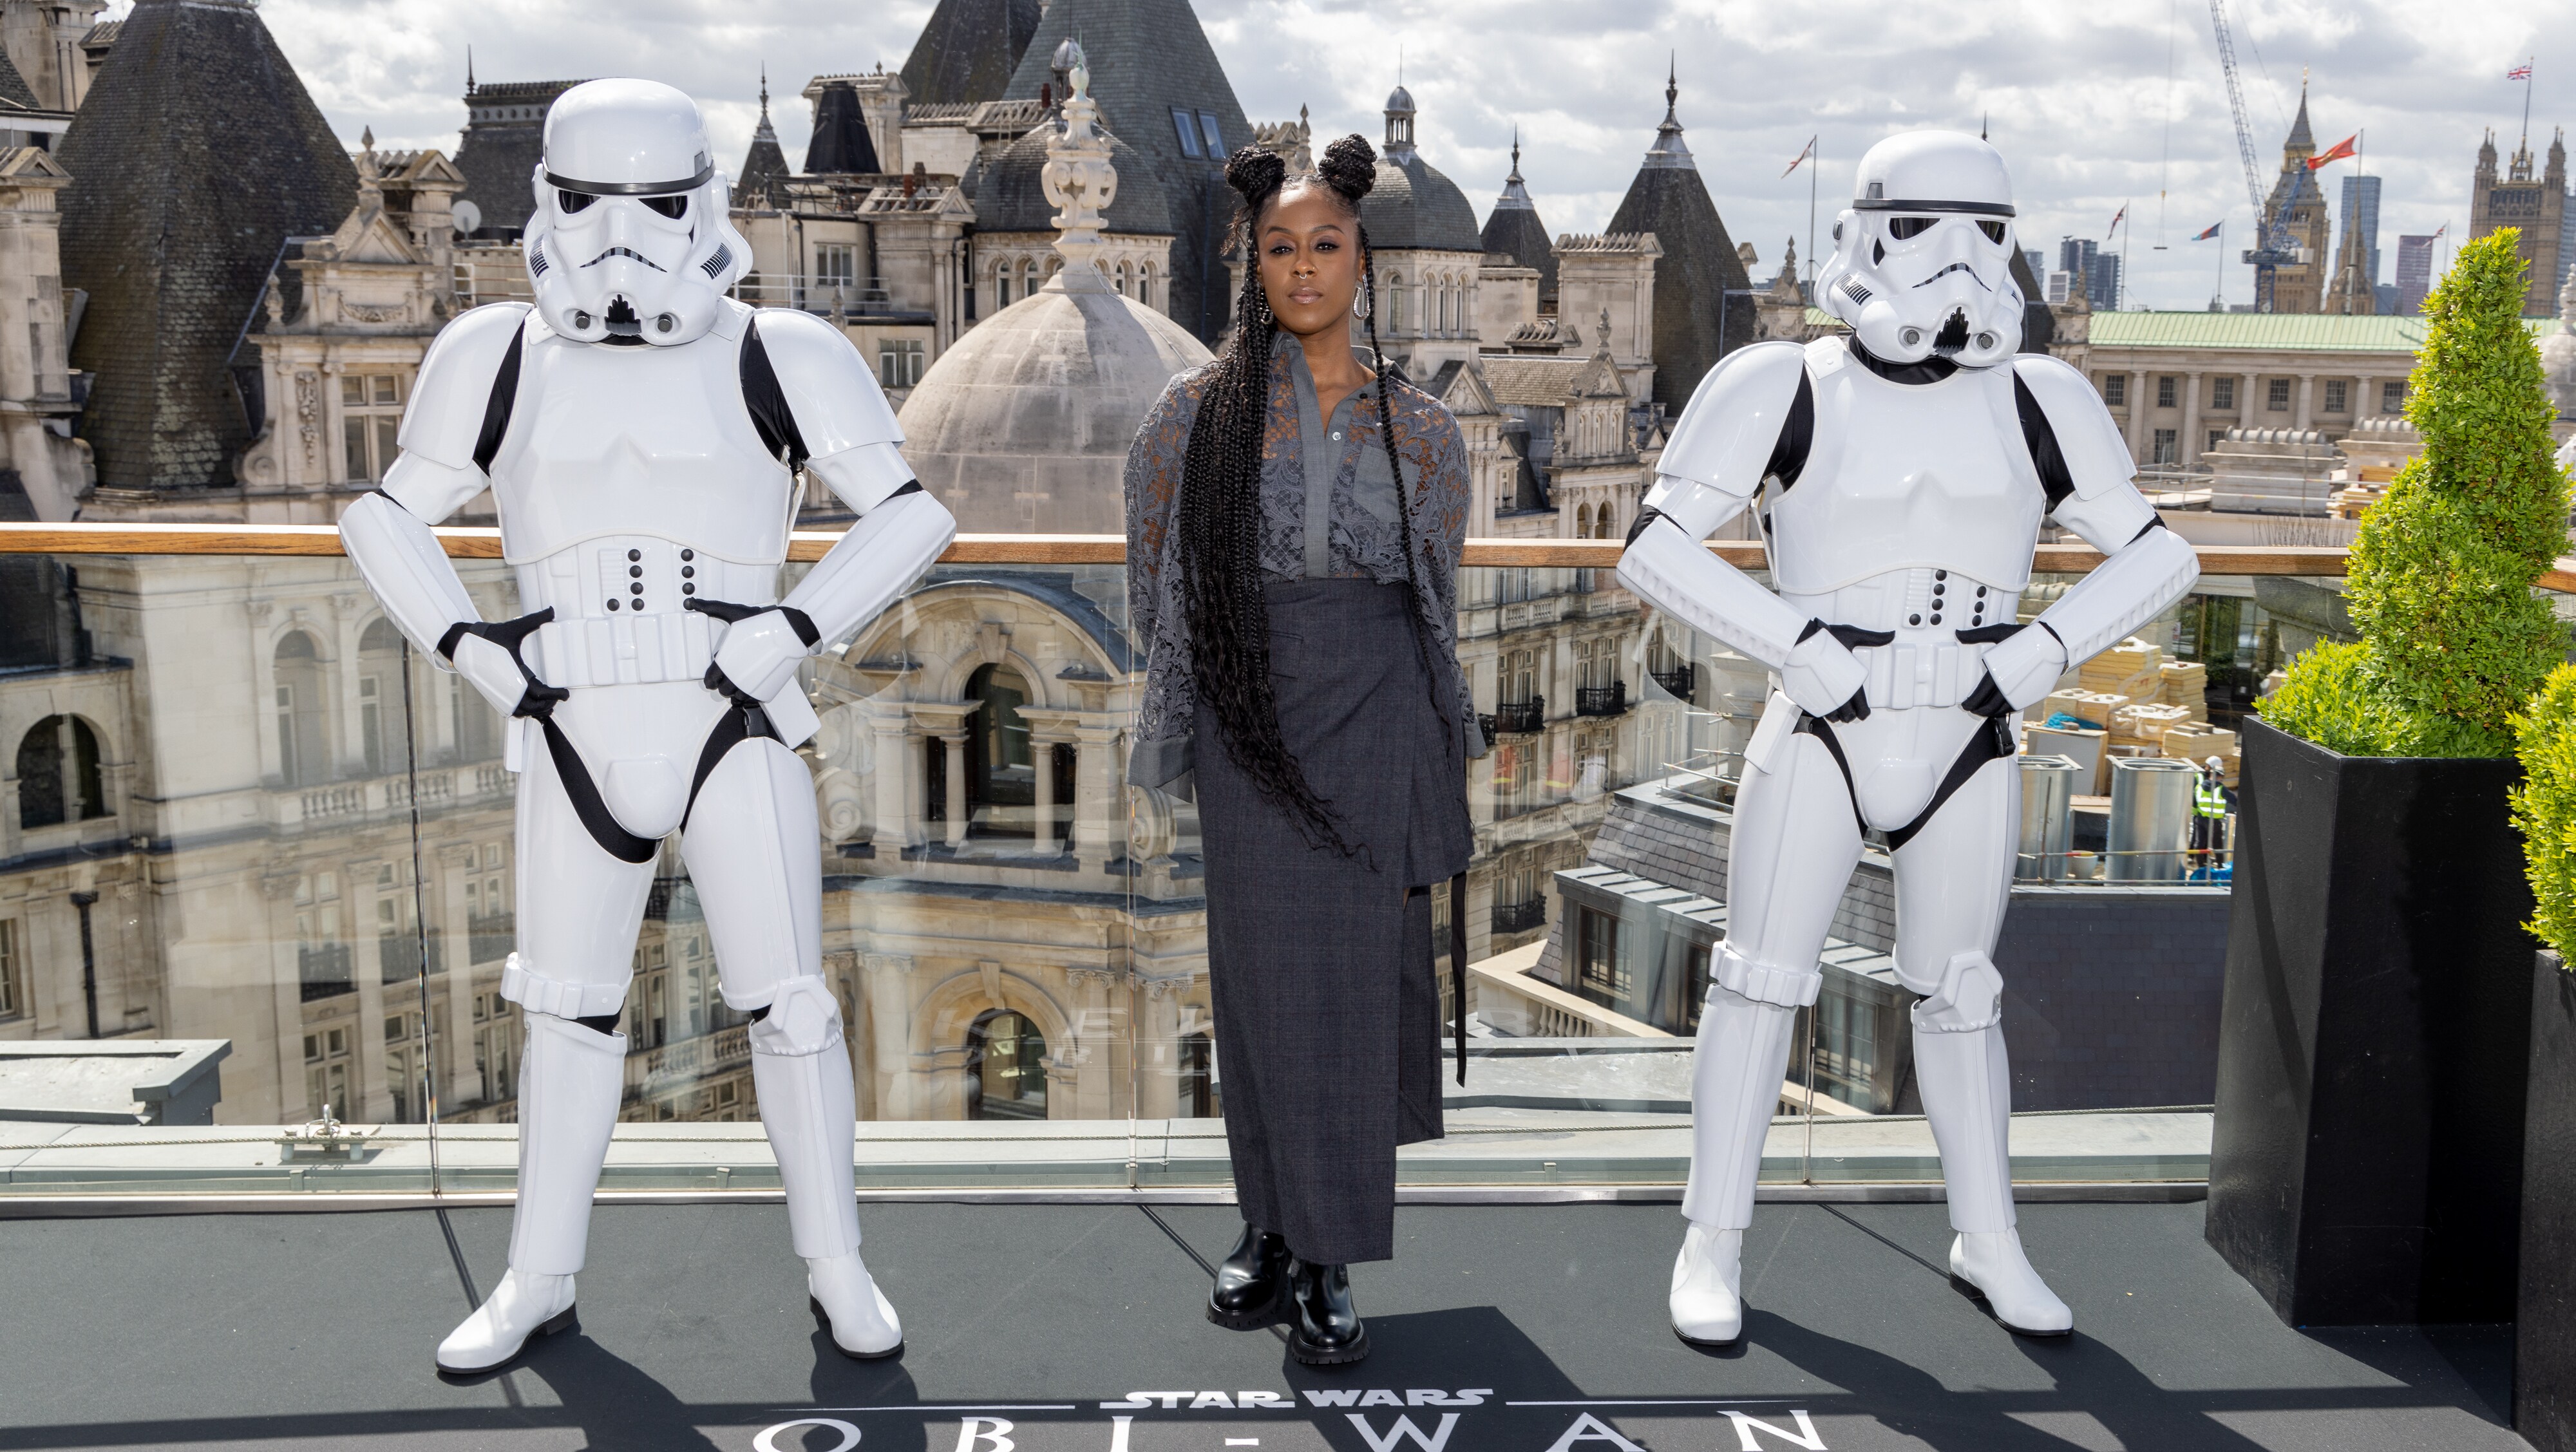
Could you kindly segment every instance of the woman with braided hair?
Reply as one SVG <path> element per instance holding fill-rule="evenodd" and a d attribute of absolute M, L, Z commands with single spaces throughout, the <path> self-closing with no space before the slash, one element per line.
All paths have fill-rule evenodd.
<path fill-rule="evenodd" d="M 1217 1272 L 1208 1317 L 1238 1330 L 1287 1321 L 1292 1353 L 1310 1365 L 1358 1361 L 1369 1347 L 1349 1290 L 1348 1264 L 1391 1257 L 1396 1146 L 1441 1135 L 1439 1026 L 1430 890 L 1464 872 L 1471 850 L 1464 760 L 1485 750 L 1455 657 L 1455 574 L 1472 493 L 1460 431 L 1439 402 L 1405 382 L 1375 348 L 1374 278 L 1359 206 L 1376 181 L 1376 153 L 1356 134 L 1330 144 L 1315 172 L 1291 177 L 1278 156 L 1250 147 L 1229 159 L 1226 177 L 1242 198 L 1232 238 L 1254 262 L 1225 352 L 1174 381 L 1140 429 L 1126 468 L 1131 614 L 1147 652 L 1147 677 L 1130 772 L 1135 784 L 1197 795 L 1205 850 L 1209 967 L 1227 1132 L 1245 1231 Z M 1354 324 L 1369 327 L 1369 348 L 1354 348 Z"/>

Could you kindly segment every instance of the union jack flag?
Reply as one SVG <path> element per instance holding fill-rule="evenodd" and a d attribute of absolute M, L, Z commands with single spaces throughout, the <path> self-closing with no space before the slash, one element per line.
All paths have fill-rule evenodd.
<path fill-rule="evenodd" d="M 2508 70 L 2507 80 L 2528 80 L 2532 78 L 2533 66 L 2529 63 Z"/>

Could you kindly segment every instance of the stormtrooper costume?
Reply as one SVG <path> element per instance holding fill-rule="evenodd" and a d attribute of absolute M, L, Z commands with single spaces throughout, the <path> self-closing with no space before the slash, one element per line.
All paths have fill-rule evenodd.
<path fill-rule="evenodd" d="M 568 90 L 548 115 L 525 251 L 536 303 L 493 303 L 459 316 L 428 350 L 383 488 L 349 507 L 340 527 L 349 554 L 396 625 L 511 718 L 506 756 L 517 784 L 518 934 L 500 992 L 525 1010 L 519 1185 L 507 1276 L 437 1351 L 446 1372 L 488 1371 L 514 1358 L 534 1334 L 570 1326 L 593 1194 L 619 1111 L 626 1040 L 616 1029 L 661 839 L 676 829 L 714 941 L 725 1003 L 747 1015 L 757 1100 L 785 1190 L 793 1244 L 839 1348 L 856 1357 L 892 1354 L 903 1333 L 860 1258 L 853 1178 L 854 1095 L 837 1000 L 820 974 L 818 833 L 811 777 L 793 751 L 818 725 L 796 680 L 799 661 L 878 615 L 947 546 L 954 520 L 912 480 L 893 413 L 855 349 L 827 323 L 793 310 L 754 310 L 724 296 L 749 260 L 694 102 L 659 83 L 605 79 Z M 489 487 L 526 615 L 485 623 L 430 529 Z M 782 601 L 777 592 L 801 473 L 831 489 L 859 521 Z"/>
<path fill-rule="evenodd" d="M 1746 750 L 1730 852 L 1730 920 L 1699 1029 L 1694 1085 L 1695 1149 L 1683 1211 L 1690 1224 L 1670 1285 L 1672 1324 L 1687 1341 L 1727 1344 L 1742 1335 L 1739 1248 L 1751 1215 L 1766 1130 L 1786 1074 L 1793 1015 L 1818 997 L 1822 941 L 1869 828 L 1885 833 L 1895 865 L 1897 973 L 1912 992 L 1916 1075 L 1947 1179 L 1953 1277 L 2015 1332 L 2064 1334 L 2072 1316 L 2030 1266 L 2018 1241 L 2007 1150 L 2009 1082 L 1994 948 L 2017 851 L 2019 711 L 2042 698 L 2065 671 L 2151 620 L 2197 578 L 2196 557 L 2133 488 L 2134 466 L 2119 431 L 2084 376 L 2050 356 L 2018 354 L 2024 301 L 2010 276 L 2013 205 L 2002 158 L 1980 139 L 1917 131 L 1869 150 L 1816 285 L 1851 335 L 1744 347 L 1709 372 L 1675 428 L 1618 571 L 1622 584 L 1666 612 L 1773 670 L 1774 687 Z M 2015 622 L 2044 517 L 2073 532 L 2108 558 L 2027 626 Z M 1745 508 L 1757 509 L 1777 594 L 1712 556 L 1700 542 Z"/>

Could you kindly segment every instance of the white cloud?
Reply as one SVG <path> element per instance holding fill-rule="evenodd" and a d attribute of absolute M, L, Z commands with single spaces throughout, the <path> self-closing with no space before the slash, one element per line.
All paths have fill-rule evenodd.
<path fill-rule="evenodd" d="M 1928 124 L 1974 130 L 1984 117 L 2016 173 L 2024 244 L 2053 248 L 2060 235 L 2097 236 L 2124 203 L 2139 231 L 2128 247 L 2137 294 L 2158 307 L 2201 307 L 2220 271 L 2215 243 L 2183 240 L 2224 216 L 2230 254 L 2250 241 L 2250 209 L 2205 4 L 2068 5 L 2059 0 L 1810 0 L 1790 5 L 1734 0 L 1576 4 L 1538 0 L 1198 0 L 1203 22 L 1249 116 L 1277 120 L 1308 106 L 1321 136 L 1357 129 L 1375 139 L 1400 48 L 1425 155 L 1484 209 L 1501 186 L 1513 124 L 1524 133 L 1523 169 L 1549 226 L 1563 233 L 1604 227 L 1661 115 L 1667 54 L 1680 68 L 1680 120 L 1729 229 L 1774 268 L 1786 235 L 1806 250 L 1808 180 L 1779 174 L 1811 132 L 1822 136 L 1820 232 L 1862 149 L 1891 130 Z M 724 156 L 738 159 L 754 125 L 759 67 L 770 67 L 775 120 L 791 161 L 800 156 L 808 119 L 797 93 L 811 74 L 901 63 L 930 8 L 929 0 L 854 7 L 839 0 L 616 0 L 267 0 L 261 13 L 337 130 L 351 139 L 370 125 L 383 146 L 455 146 L 467 45 L 485 81 L 646 73 L 701 97 Z M 2391 281 L 2399 233 L 2467 230 L 2469 177 L 2483 130 L 2495 127 L 2508 151 L 2521 124 L 2523 88 L 2503 74 L 2576 18 L 2576 0 L 2461 5 L 2455 0 L 2230 0 L 2258 166 L 2268 189 L 2304 67 L 2319 144 L 2365 129 L 2369 172 L 2384 177 L 2382 281 Z M 2576 99 L 2576 60 L 2541 56 L 2530 125 L 2541 148 Z M 2226 265 L 2228 298 L 2250 295 L 2249 269 Z M 2340 161 L 2319 175 L 2332 202 L 2352 164 Z"/>

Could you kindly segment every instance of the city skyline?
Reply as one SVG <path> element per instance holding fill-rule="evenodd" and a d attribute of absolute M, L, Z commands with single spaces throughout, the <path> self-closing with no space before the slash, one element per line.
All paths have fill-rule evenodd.
<path fill-rule="evenodd" d="M 1882 8 L 1832 2 L 1783 12 L 1662 4 L 1599 13 L 1534 3 L 1484 8 L 1468 19 L 1428 6 L 1279 5 L 1266 0 L 1208 0 L 1196 7 L 1250 118 L 1279 121 L 1307 107 L 1319 134 L 1380 134 L 1379 107 L 1399 72 L 1418 102 L 1423 150 L 1484 211 L 1502 184 L 1515 125 L 1523 138 L 1522 172 L 1552 233 L 1601 229 L 1660 118 L 1666 57 L 1680 70 L 1680 118 L 1730 231 L 1776 270 L 1785 236 L 1809 254 L 1807 177 L 1780 173 L 1811 135 L 1820 135 L 1819 245 L 1860 152 L 1881 135 L 1916 124 L 1988 130 L 2016 170 L 2023 244 L 2051 251 L 2068 235 L 2127 249 L 2124 291 L 2155 308 L 2202 308 L 2221 273 L 2228 302 L 2251 300 L 2252 270 L 2233 260 L 2254 231 L 2206 10 L 2176 4 L 2168 16 L 2065 12 L 2042 4 Z M 725 165 L 736 165 L 757 120 L 761 66 L 771 69 L 774 120 L 790 161 L 801 158 L 808 119 L 796 94 L 811 73 L 900 66 L 931 6 L 919 0 L 862 13 L 807 0 L 775 5 L 761 24 L 699 0 L 609 11 L 592 0 L 541 6 L 510 0 L 266 0 L 267 20 L 337 132 L 353 146 L 364 128 L 383 146 L 454 148 L 469 45 L 480 80 L 528 80 L 623 72 L 667 78 L 702 98 Z M 2576 0 L 2444 13 L 2394 0 L 2321 16 L 2276 0 L 2231 5 L 2254 149 L 2267 192 L 2306 68 L 2319 145 L 2365 131 L 2363 165 L 2383 180 L 2382 237 L 2449 230 L 2464 241 L 2476 145 L 2490 126 L 2508 153 L 2520 132 L 2525 87 L 2504 78 L 2552 24 L 2576 19 Z M 2544 150 L 2576 71 L 2540 55 L 2531 103 L 2533 149 Z M 2335 197 L 2355 163 L 2339 160 L 2318 178 Z M 2104 233 L 2124 206 L 2136 238 Z M 2221 239 L 2187 240 L 2223 217 Z"/>

